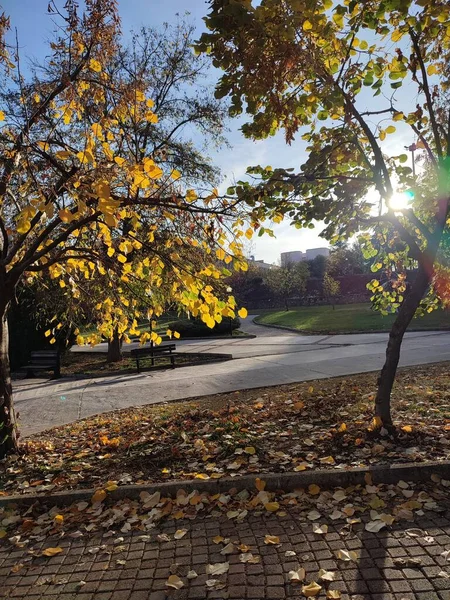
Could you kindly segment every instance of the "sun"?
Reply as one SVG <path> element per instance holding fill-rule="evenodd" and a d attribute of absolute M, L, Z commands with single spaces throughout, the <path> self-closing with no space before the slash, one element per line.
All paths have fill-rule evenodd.
<path fill-rule="evenodd" d="M 389 198 L 388 204 L 389 208 L 395 211 L 401 211 L 410 208 L 413 199 L 413 195 L 409 192 L 394 192 L 390 199 Z"/>

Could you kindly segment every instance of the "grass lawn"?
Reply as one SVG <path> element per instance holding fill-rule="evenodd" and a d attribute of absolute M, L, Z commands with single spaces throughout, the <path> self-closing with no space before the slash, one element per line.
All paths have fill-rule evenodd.
<path fill-rule="evenodd" d="M 398 426 L 398 438 L 375 437 L 368 430 L 372 417 L 377 374 L 373 373 L 227 393 L 167 404 L 134 407 L 94 416 L 29 437 L 23 442 L 21 455 L 6 459 L 0 483 L 0 493 L 25 493 L 33 491 L 57 490 L 103 486 L 107 482 L 145 483 L 187 479 L 213 479 L 236 474 L 297 471 L 390 463 L 418 462 L 450 459 L 450 447 L 447 442 L 450 429 L 450 377 L 448 363 L 400 369 L 393 393 L 393 417 Z"/>
<path fill-rule="evenodd" d="M 255 320 L 261 324 L 276 325 L 288 327 L 307 333 L 340 333 L 363 332 L 376 332 L 389 331 L 395 315 L 384 316 L 371 309 L 370 303 L 335 305 L 335 309 L 328 305 L 324 306 L 299 307 L 288 310 L 265 311 Z M 427 330 L 450 329 L 450 311 L 439 310 L 413 320 L 410 326 L 410 330 Z"/>

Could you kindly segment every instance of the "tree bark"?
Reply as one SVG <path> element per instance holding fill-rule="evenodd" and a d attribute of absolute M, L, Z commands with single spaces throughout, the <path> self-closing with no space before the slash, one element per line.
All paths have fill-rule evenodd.
<path fill-rule="evenodd" d="M 378 388 L 375 403 L 375 415 L 379 417 L 383 425 L 388 428 L 392 428 L 391 403 L 391 393 L 395 378 L 400 355 L 401 344 L 405 333 L 426 291 L 431 279 L 431 270 L 420 267 L 417 276 L 399 309 L 389 335 L 389 339 L 386 351 L 386 359 L 378 380 Z"/>
<path fill-rule="evenodd" d="M 9 354 L 9 336 L 7 318 L 7 308 L 3 307 L 0 313 L 0 459 L 4 457 L 10 452 L 18 450 L 17 426 L 13 402 L 13 397 L 10 373 Z"/>
<path fill-rule="evenodd" d="M 107 361 L 109 363 L 119 362 L 123 359 L 122 350 L 122 338 L 119 333 L 117 328 L 115 328 L 112 339 L 108 340 L 108 344 Z"/>

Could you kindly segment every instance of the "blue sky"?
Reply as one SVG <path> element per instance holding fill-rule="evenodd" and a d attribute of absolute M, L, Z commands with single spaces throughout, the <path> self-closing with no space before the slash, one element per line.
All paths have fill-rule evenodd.
<path fill-rule="evenodd" d="M 228 181 L 241 178 L 245 173 L 247 166 L 258 164 L 299 168 L 305 158 L 304 143 L 299 140 L 287 147 L 281 134 L 267 140 L 255 142 L 245 139 L 240 132 L 238 120 L 230 120 L 229 125 L 230 130 L 228 137 L 231 147 L 212 154 L 212 158 Z M 52 37 L 53 26 L 52 17 L 47 12 L 48 0 L 0 0 L 0 6 L 11 18 L 12 28 L 17 27 L 22 57 L 33 57 L 41 59 L 45 56 L 46 48 L 45 41 Z M 192 21 L 197 27 L 200 34 L 204 29 L 202 18 L 208 10 L 208 4 L 203 0 L 165 0 L 164 2 L 155 0 L 119 0 L 119 8 L 124 36 L 131 30 L 143 25 L 158 26 L 165 22 L 173 22 L 178 14 L 184 15 L 188 9 Z M 278 262 L 280 252 L 328 245 L 324 239 L 319 237 L 320 226 L 313 230 L 296 230 L 285 223 L 274 227 L 276 239 L 265 236 L 255 239 L 251 247 L 251 254 L 268 262 Z M 399 129 L 399 133 L 389 137 L 384 146 L 386 151 L 402 153 L 405 144 L 409 144 L 413 141 L 407 131 Z M 377 103 L 376 99 L 368 100 L 372 109 Z M 65 1 L 60 0 L 61 7 Z"/>

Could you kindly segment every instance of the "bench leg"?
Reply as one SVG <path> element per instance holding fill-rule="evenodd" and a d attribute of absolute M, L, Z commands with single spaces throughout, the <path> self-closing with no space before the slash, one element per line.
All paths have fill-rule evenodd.
<path fill-rule="evenodd" d="M 171 353 L 170 357 L 171 361 L 171 368 L 174 369 L 175 367 L 175 355 L 174 357 Z"/>
<path fill-rule="evenodd" d="M 32 369 L 30 368 L 28 368 L 26 372 L 26 378 L 32 378 L 34 377 L 34 373 Z"/>
<path fill-rule="evenodd" d="M 140 373 L 140 365 L 138 357 L 136 360 L 137 372 L 138 373 Z"/>

